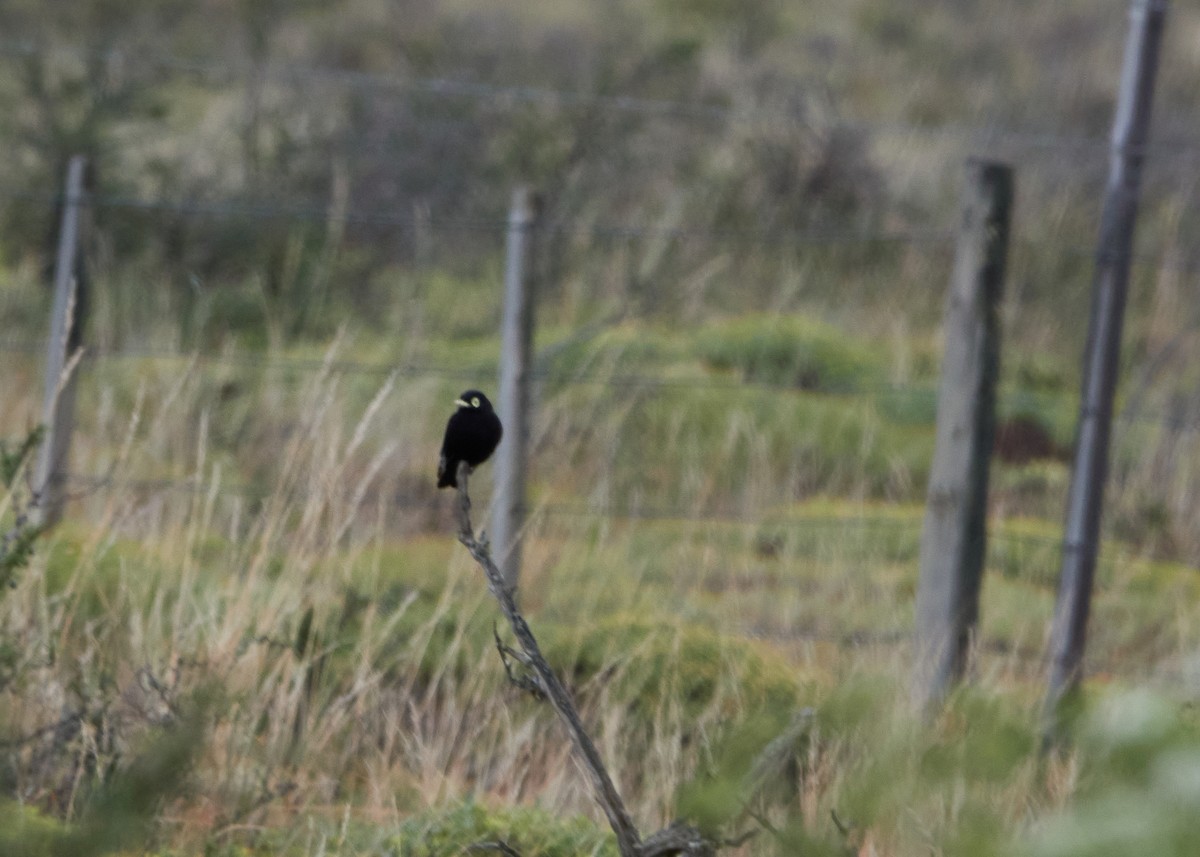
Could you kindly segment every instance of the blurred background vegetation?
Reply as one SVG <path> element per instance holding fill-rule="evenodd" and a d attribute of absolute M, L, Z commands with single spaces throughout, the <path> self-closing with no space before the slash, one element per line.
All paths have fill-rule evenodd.
<path fill-rule="evenodd" d="M 547 713 L 506 691 L 490 643 L 492 610 L 468 561 L 451 548 L 449 508 L 430 478 L 444 418 L 461 388 L 495 386 L 506 209 L 514 185 L 533 184 L 547 200 L 538 264 L 537 409 L 523 600 L 554 664 L 567 675 L 644 829 L 684 813 L 711 830 L 761 829 L 740 854 L 1195 854 L 1200 752 L 1192 703 L 1200 692 L 1195 613 L 1200 540 L 1196 280 L 1200 11 L 1182 2 L 1170 10 L 1131 292 L 1110 497 L 1084 705 L 1071 752 L 1046 759 L 1035 751 L 1044 641 L 1053 599 L 1097 217 L 1127 18 L 1124 0 L 510 2 L 203 0 L 6 0 L 0 21 L 0 436 L 6 437 L 0 637 L 0 815 L 4 853 L 52 854 L 134 848 L 169 854 L 456 854 L 473 842 L 505 839 L 527 856 L 613 851 Z M 969 155 L 1007 159 L 1017 174 L 989 552 L 975 680 L 932 726 L 908 716 L 903 685 L 940 355 L 940 318 L 953 253 L 961 163 Z M 86 257 L 93 282 L 67 521 L 35 542 L 22 525 L 21 441 L 41 418 L 41 365 L 62 174 L 74 153 L 93 165 Z M 112 802 L 141 819 L 132 840 L 99 836 Z M 752 764 L 779 734 L 795 738 L 765 781 Z"/>

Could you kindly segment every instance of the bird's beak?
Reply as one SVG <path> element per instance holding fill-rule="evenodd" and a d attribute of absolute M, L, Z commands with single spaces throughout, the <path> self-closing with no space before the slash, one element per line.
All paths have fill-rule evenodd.
<path fill-rule="evenodd" d="M 470 407 L 469 403 L 460 398 L 455 400 L 455 405 L 465 408 Z"/>

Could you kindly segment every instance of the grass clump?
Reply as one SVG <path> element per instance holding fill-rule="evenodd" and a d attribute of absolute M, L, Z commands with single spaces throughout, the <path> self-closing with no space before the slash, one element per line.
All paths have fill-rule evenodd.
<path fill-rule="evenodd" d="M 537 370 L 555 383 L 556 390 L 565 387 L 562 382 L 575 378 L 590 378 L 607 379 L 663 373 L 683 359 L 688 358 L 685 345 L 677 332 L 646 324 L 627 322 L 598 329 L 588 328 L 577 330 L 570 326 L 547 331 L 537 357 Z"/>
<path fill-rule="evenodd" d="M 917 498 L 932 456 L 933 434 L 929 427 L 889 424 L 869 400 L 749 388 L 735 391 L 681 387 L 664 389 L 635 403 L 614 426 L 594 421 L 590 447 L 579 449 L 592 457 L 580 466 L 604 466 L 595 483 L 610 490 L 616 503 L 635 497 L 650 505 L 742 513 L 764 510 L 768 505 L 801 499 L 817 493 L 855 493 L 899 499 Z M 597 461 L 596 448 L 608 456 Z"/>
<path fill-rule="evenodd" d="M 0 806 L 0 853 L 22 857 L 53 857 L 55 847 L 66 835 L 67 827 L 60 821 L 44 814 L 34 808 L 11 801 L 1 801 Z"/>
<path fill-rule="evenodd" d="M 715 738 L 696 777 L 682 786 L 677 797 L 680 811 L 717 836 L 731 836 L 748 829 L 760 829 L 753 853 L 840 855 L 848 853 L 1001 855 L 1010 853 L 1013 826 L 1026 801 L 1044 787 L 1035 761 L 1037 741 L 1036 718 L 1001 695 L 977 688 L 957 692 L 935 722 L 925 723 L 907 706 L 899 682 L 860 674 L 824 691 L 816 707 L 791 713 L 753 711 Z"/>
<path fill-rule="evenodd" d="M 470 852 L 485 843 L 503 842 L 524 857 L 580 857 L 587 854 L 596 857 L 615 857 L 618 852 L 609 832 L 583 817 L 563 818 L 535 807 L 490 810 L 474 802 L 469 801 L 446 811 L 416 816 L 405 821 L 384 846 L 382 853 L 391 857 L 433 857 Z"/>
<path fill-rule="evenodd" d="M 926 726 L 911 712 L 899 683 L 859 676 L 832 689 L 817 709 L 815 755 L 809 764 L 814 772 L 831 765 L 839 771 L 839 786 L 818 799 L 827 816 L 836 812 L 851 842 L 889 842 L 895 853 L 932 853 L 994 855 L 1006 853 L 1011 831 L 1024 802 L 1040 790 L 1035 760 L 1036 718 L 1004 697 L 981 689 L 963 689 L 950 698 L 937 720 Z M 784 828 L 795 843 L 824 840 L 826 847 L 841 837 L 830 835 L 828 823 L 802 825 L 793 820 Z"/>
<path fill-rule="evenodd" d="M 1154 854 L 1160 857 L 1180 857 L 1200 853 L 1200 830 L 1195 823 L 1195 808 L 1200 800 L 1200 724 L 1194 714 L 1144 689 L 1116 691 L 1101 697 L 1083 717 L 1080 731 L 1082 763 L 1076 800 L 1053 818 L 1033 828 L 1027 853 L 1039 857 L 1112 857 L 1134 854 Z"/>
<path fill-rule="evenodd" d="M 186 704 L 186 713 L 144 743 L 132 758 L 99 776 L 97 770 L 80 777 L 77 817 L 68 824 L 32 808 L 11 802 L 0 802 L 0 853 L 10 857 L 96 857 L 141 848 L 153 842 L 160 812 L 169 801 L 179 796 L 191 774 L 193 763 L 205 740 L 204 729 L 209 704 L 203 694 L 197 694 Z"/>
<path fill-rule="evenodd" d="M 865 345 L 851 341 L 842 331 L 814 319 L 801 316 L 765 316 L 751 315 L 708 326 L 698 332 L 696 348 L 699 356 L 714 369 L 734 371 L 743 381 L 765 384 L 788 386 L 810 391 L 845 393 L 866 390 L 882 379 L 882 361 L 874 351 Z"/>
<path fill-rule="evenodd" d="M 603 683 L 609 692 L 626 701 L 632 714 L 649 715 L 665 705 L 679 705 L 688 719 L 714 707 L 730 714 L 746 709 L 789 711 L 796 704 L 799 689 L 795 675 L 782 661 L 766 657 L 750 643 L 726 637 L 711 628 L 695 624 L 652 620 L 641 614 L 618 614 L 590 624 L 570 634 L 556 635 L 548 647 L 550 661 L 572 677 L 575 684 L 586 689 L 593 682 Z"/>

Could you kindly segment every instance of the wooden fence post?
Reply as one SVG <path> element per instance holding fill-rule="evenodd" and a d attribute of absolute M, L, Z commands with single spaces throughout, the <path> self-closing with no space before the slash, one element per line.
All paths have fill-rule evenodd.
<path fill-rule="evenodd" d="M 68 370 L 68 361 L 81 345 L 87 303 L 80 251 L 81 210 L 84 204 L 84 183 L 86 160 L 83 156 L 73 156 L 68 164 L 54 274 L 54 297 L 45 368 L 43 422 L 46 431 L 39 454 L 34 479 L 37 502 L 35 517 L 38 524 L 49 527 L 61 519 L 65 502 L 65 476 L 74 421 L 75 373 Z"/>
<path fill-rule="evenodd" d="M 985 557 L 988 475 L 995 429 L 995 399 L 1000 357 L 999 303 L 1002 295 L 1014 185 L 1012 170 L 1007 165 L 971 159 L 966 164 L 957 252 L 945 313 L 945 342 L 937 410 L 936 442 L 920 548 L 920 571 L 916 608 L 916 657 L 913 679 L 914 698 L 924 710 L 940 700 L 965 671 L 971 639 L 977 625 L 981 584 Z"/>
<path fill-rule="evenodd" d="M 511 590 L 517 587 L 521 558 L 521 533 L 525 520 L 525 494 L 528 440 L 532 405 L 530 378 L 536 286 L 535 250 L 541 202 L 533 191 L 525 186 L 514 190 L 508 223 L 498 409 L 505 433 L 495 461 L 496 499 L 492 517 L 491 540 L 507 585 Z"/>
<path fill-rule="evenodd" d="M 1167 0 L 1133 0 L 1130 9 L 1130 24 L 1112 134 L 1110 168 L 1100 225 L 1073 466 L 1068 496 L 1059 587 L 1051 635 L 1051 669 L 1045 703 L 1045 738 L 1053 738 L 1058 726 L 1058 712 L 1062 699 L 1076 687 L 1081 677 L 1091 596 L 1099 546 L 1099 537 L 1119 355 L 1143 162 L 1146 156 L 1153 92 L 1167 8 Z"/>

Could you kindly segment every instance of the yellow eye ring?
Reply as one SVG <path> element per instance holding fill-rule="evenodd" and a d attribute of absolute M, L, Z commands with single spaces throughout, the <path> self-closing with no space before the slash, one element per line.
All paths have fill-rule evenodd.
<path fill-rule="evenodd" d="M 480 406 L 480 399 L 477 397 L 472 397 L 471 401 L 471 405 L 476 408 Z"/>

